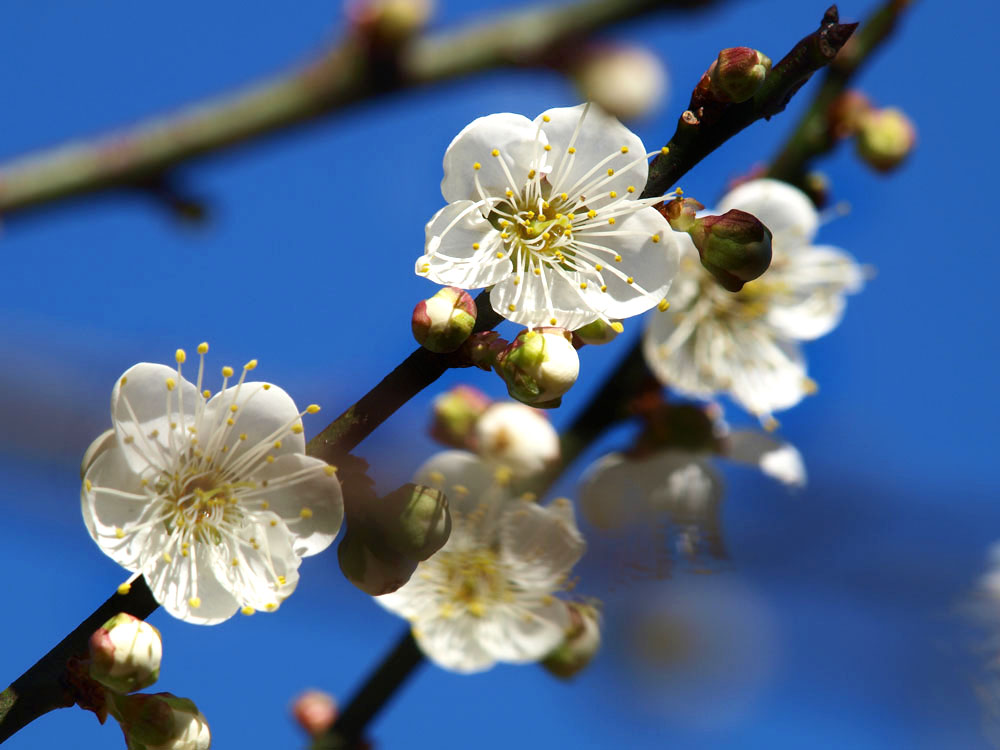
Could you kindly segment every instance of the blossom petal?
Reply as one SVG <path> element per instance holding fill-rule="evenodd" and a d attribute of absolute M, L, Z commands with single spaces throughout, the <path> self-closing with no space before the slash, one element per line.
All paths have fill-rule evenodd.
<path fill-rule="evenodd" d="M 230 387 L 212 397 L 206 405 L 199 432 L 205 434 L 225 431 L 223 442 L 230 447 L 222 466 L 233 467 L 243 463 L 240 473 L 247 474 L 257 465 L 265 460 L 267 455 L 277 456 L 305 453 L 305 441 L 302 433 L 293 433 L 290 428 L 299 422 L 299 411 L 291 397 L 281 387 L 261 382 L 246 382 L 241 385 Z M 226 422 L 231 418 L 234 423 L 230 427 Z M 210 450 L 212 446 L 204 445 L 205 449 Z"/>
<path fill-rule="evenodd" d="M 301 560 L 293 548 L 294 536 L 274 513 L 256 513 L 251 522 L 240 533 L 237 538 L 229 540 L 225 547 L 229 554 L 228 560 L 218 556 L 215 561 L 220 567 L 216 572 L 218 578 L 226 582 L 226 587 L 240 604 L 264 611 L 275 611 L 283 600 L 293 593 L 299 579 L 298 570 Z"/>
<path fill-rule="evenodd" d="M 450 512 L 454 520 L 459 516 L 467 516 L 482 507 L 484 503 L 490 503 L 497 487 L 495 470 L 476 455 L 464 451 L 452 450 L 435 454 L 418 469 L 414 477 L 413 482 L 441 490 L 448 499 Z"/>
<path fill-rule="evenodd" d="M 495 664 L 496 659 L 480 644 L 479 631 L 480 623 L 478 619 L 467 616 L 462 616 L 455 618 L 436 618 L 423 621 L 413 628 L 413 636 L 426 656 L 443 668 L 462 673 L 472 673 L 487 670 Z"/>
<path fill-rule="evenodd" d="M 81 505 L 86 528 L 103 552 L 130 571 L 140 570 L 140 557 L 153 539 L 165 536 L 165 528 L 162 523 L 150 523 L 156 508 L 155 501 L 148 497 L 139 477 L 128 464 L 125 453 L 118 444 L 114 444 L 95 459 L 87 473 L 81 491 Z"/>
<path fill-rule="evenodd" d="M 759 179 L 742 184 L 725 195 L 720 202 L 717 210 L 720 215 L 731 209 L 737 209 L 753 214 L 773 233 L 772 245 L 775 251 L 781 253 L 792 253 L 798 248 L 808 246 L 816 234 L 819 224 L 819 215 L 808 196 L 798 189 L 786 183 L 772 179 Z"/>
<path fill-rule="evenodd" d="M 520 283 L 515 283 L 518 277 L 510 277 L 496 284 L 490 292 L 490 304 L 496 312 L 511 321 L 527 327 L 535 327 L 555 325 L 570 330 L 574 330 L 598 319 L 599 315 L 594 306 L 601 302 L 597 275 L 567 271 L 557 274 L 544 267 L 541 274 L 525 273 L 520 278 Z M 587 280 L 587 289 L 579 289 L 583 280 Z"/>
<path fill-rule="evenodd" d="M 228 619 L 237 611 L 239 604 L 227 587 L 219 581 L 216 574 L 221 562 L 215 559 L 222 545 L 198 543 L 190 546 L 188 555 L 175 554 L 169 557 L 159 554 L 152 556 L 143 567 L 143 573 L 155 599 L 171 615 L 191 623 L 208 625 L 216 624 Z"/>
<path fill-rule="evenodd" d="M 335 474 L 327 474 L 327 465 L 324 461 L 302 454 L 287 454 L 277 458 L 274 462 L 261 464 L 251 478 L 257 483 L 268 481 L 268 487 L 252 492 L 252 498 L 267 502 L 267 508 L 278 516 L 293 536 L 295 554 L 302 558 L 322 551 L 330 545 L 341 527 L 344 511 L 341 487 Z M 297 477 L 290 480 L 282 480 L 293 475 Z"/>
<path fill-rule="evenodd" d="M 720 476 L 703 455 L 677 450 L 666 450 L 636 463 L 637 478 L 645 493 L 652 510 L 666 511 L 675 523 L 683 525 L 714 526 L 717 509 L 723 497 L 724 489 Z"/>
<path fill-rule="evenodd" d="M 558 600 L 549 598 L 548 603 L 527 607 L 514 605 L 499 607 L 480 623 L 478 630 L 478 640 L 482 648 L 496 660 L 512 663 L 534 662 L 544 658 L 563 642 L 570 619 L 564 603 Z"/>
<path fill-rule="evenodd" d="M 777 440 L 766 434 L 753 430 L 738 430 L 730 433 L 725 440 L 725 455 L 735 461 L 757 467 L 766 474 L 792 487 L 803 487 L 806 483 L 806 472 L 801 454 L 793 445 Z"/>
<path fill-rule="evenodd" d="M 509 188 L 518 193 L 525 183 L 534 160 L 538 159 L 546 140 L 540 133 L 536 142 L 537 127 L 524 116 L 510 113 L 498 113 L 479 118 L 468 125 L 453 139 L 444 156 L 444 177 L 441 184 L 442 194 L 448 203 L 464 200 L 478 201 L 483 197 L 476 186 L 476 177 L 486 196 L 503 198 L 505 190 Z M 504 160 L 514 180 L 513 186 L 500 164 L 499 159 Z M 494 149 L 500 152 L 498 157 L 491 156 Z M 481 165 L 478 170 L 474 168 L 475 163 Z"/>
<path fill-rule="evenodd" d="M 128 463 L 135 473 L 141 474 L 153 467 L 159 469 L 165 468 L 165 456 L 171 453 L 169 449 L 171 438 L 176 436 L 175 430 L 183 434 L 187 427 L 193 424 L 197 405 L 203 401 L 195 386 L 183 378 L 179 378 L 176 369 L 153 363 L 138 363 L 125 372 L 113 389 L 111 403 L 112 422 Z M 168 390 L 168 383 L 173 383 L 172 390 Z"/>
<path fill-rule="evenodd" d="M 521 588 L 548 592 L 560 587 L 565 582 L 570 570 L 583 554 L 585 543 L 576 525 L 569 500 L 556 500 L 549 508 L 521 500 L 510 500 L 501 518 L 501 559 L 511 570 L 510 576 Z"/>
<path fill-rule="evenodd" d="M 428 223 L 425 230 L 426 239 L 425 254 L 416 261 L 416 272 L 440 284 L 451 285 L 466 289 L 474 289 L 489 286 L 508 276 L 512 269 L 511 261 L 507 257 L 497 258 L 496 254 L 501 246 L 499 234 L 482 216 L 476 203 L 469 201 L 458 201 L 443 207 Z"/>
<path fill-rule="evenodd" d="M 573 199 L 584 192 L 589 207 L 598 208 L 609 198 L 610 192 L 615 191 L 621 198 L 641 192 L 647 180 L 648 163 L 642 141 L 618 120 L 595 105 L 582 104 L 574 107 L 549 109 L 536 118 L 535 125 L 540 126 L 552 148 L 548 159 L 553 168 L 549 177 L 554 193 L 567 192 Z M 631 194 L 626 191 L 631 185 L 638 191 Z M 612 169 L 615 174 L 608 176 L 607 169 Z M 572 146 L 576 153 L 568 152 Z"/>
<path fill-rule="evenodd" d="M 579 240 L 609 247 L 622 258 L 616 262 L 610 254 L 604 259 L 606 268 L 602 273 L 607 290 L 604 296 L 602 312 L 609 318 L 618 319 L 630 317 L 649 310 L 663 300 L 678 270 L 680 249 L 666 219 L 655 209 L 647 207 L 618 218 L 613 236 L 594 235 L 592 230 L 584 229 L 579 232 Z M 626 279 L 611 271 L 616 268 Z M 633 278 L 633 283 L 629 284 L 627 278 Z"/>

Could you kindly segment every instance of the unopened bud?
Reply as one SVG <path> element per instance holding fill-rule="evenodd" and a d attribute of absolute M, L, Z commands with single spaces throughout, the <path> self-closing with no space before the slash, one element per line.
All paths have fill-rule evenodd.
<path fill-rule="evenodd" d="M 602 345 L 611 342 L 619 335 L 621 328 L 621 324 L 616 321 L 610 322 L 606 322 L 602 320 L 597 320 L 573 332 L 578 347 L 584 345 Z M 619 323 L 615 326 L 613 323 Z"/>
<path fill-rule="evenodd" d="M 542 661 L 542 665 L 551 673 L 562 678 L 571 678 L 588 665 L 601 646 L 600 615 L 595 607 L 577 602 L 565 602 L 570 618 L 570 625 L 567 630 L 564 642 L 552 652 Z"/>
<path fill-rule="evenodd" d="M 112 712 L 121 724 L 129 750 L 208 750 L 211 744 L 211 737 L 207 721 L 192 701 L 166 693 L 151 694 L 114 695 Z"/>
<path fill-rule="evenodd" d="M 908 117 L 899 109 L 887 108 L 872 111 L 862 118 L 857 137 L 857 153 L 862 160 L 878 171 L 887 172 L 899 166 L 913 149 L 916 139 L 915 129 Z"/>
<path fill-rule="evenodd" d="M 442 491 L 430 487 L 409 483 L 378 500 L 376 505 L 368 509 L 369 531 L 377 527 L 377 534 L 368 538 L 370 543 L 376 540 L 381 543 L 371 546 L 374 552 L 385 559 L 405 558 L 420 561 L 427 559 L 446 543 L 451 531 L 451 518 L 446 497 Z"/>
<path fill-rule="evenodd" d="M 430 0 L 355 0 L 347 4 L 347 15 L 352 23 L 370 37 L 383 44 L 398 44 L 410 38 L 426 25 L 434 9 L 434 2 Z"/>
<path fill-rule="evenodd" d="M 711 91 L 719 101 L 739 103 L 752 98 L 762 84 L 771 68 L 771 60 L 761 52 L 747 47 L 724 48 L 708 71 Z"/>
<path fill-rule="evenodd" d="M 433 403 L 433 419 L 430 429 L 431 437 L 445 445 L 462 449 L 471 450 L 474 442 L 474 427 L 476 422 L 490 404 L 492 400 L 478 389 L 463 385 L 455 387 L 437 397 Z"/>
<path fill-rule="evenodd" d="M 398 589 L 408 581 L 419 561 L 412 558 L 403 558 L 392 560 L 379 559 L 369 546 L 366 534 L 358 529 L 358 523 L 349 527 L 338 548 L 338 560 L 342 571 L 346 578 L 363 591 L 373 596 L 390 593 Z"/>
<path fill-rule="evenodd" d="M 666 72 L 659 57 L 641 47 L 609 46 L 584 51 L 582 59 L 573 72 L 573 77 L 584 100 L 593 101 L 609 113 L 621 119 L 633 119 L 645 115 L 665 98 L 668 84 Z"/>
<path fill-rule="evenodd" d="M 89 672 L 91 677 L 110 689 L 120 693 L 127 693 L 149 687 L 158 679 L 162 655 L 162 641 L 158 630 L 142 620 L 126 613 L 119 613 L 92 634 L 89 642 L 90 660 Z"/>
<path fill-rule="evenodd" d="M 720 216 L 709 216 L 698 219 L 689 234 L 698 250 L 702 264 L 724 288 L 731 292 L 738 292 L 745 283 L 761 276 L 768 269 L 772 254 L 770 230 L 752 214 L 736 209 L 732 209 Z"/>
<path fill-rule="evenodd" d="M 840 94 L 831 104 L 827 112 L 827 117 L 831 133 L 837 140 L 856 134 L 860 128 L 862 120 L 872 109 L 872 105 L 866 96 L 857 90 L 847 90 Z"/>
<path fill-rule="evenodd" d="M 509 343 L 494 331 L 482 331 L 484 332 L 473 333 L 464 343 L 461 347 L 460 353 L 467 359 L 469 364 L 489 372 L 495 367 L 497 357 Z"/>
<path fill-rule="evenodd" d="M 693 227 L 697 218 L 697 213 L 706 207 L 695 199 L 679 197 L 656 206 L 657 210 L 666 218 L 672 229 L 678 231 L 689 232 Z"/>
<path fill-rule="evenodd" d="M 479 454 L 490 463 L 507 466 L 520 477 L 536 475 L 553 465 L 560 458 L 560 444 L 558 435 L 548 418 L 537 410 L 520 403 L 502 402 L 490 406 L 476 424 L 476 442 Z"/>
<path fill-rule="evenodd" d="M 540 408 L 553 408 L 558 406 L 562 397 L 575 383 L 579 373 L 579 358 L 572 344 L 572 334 L 557 327 L 522 331 L 500 355 L 497 361 L 497 370 L 507 385 L 509 394 L 515 399 Z"/>
<path fill-rule="evenodd" d="M 297 723 L 311 736 L 315 736 L 324 732 L 332 725 L 337 717 L 338 709 L 336 701 L 333 696 L 328 693 L 318 690 L 307 690 L 295 698 L 292 705 L 292 714 Z"/>
<path fill-rule="evenodd" d="M 469 293 L 455 287 L 445 287 L 432 297 L 417 304 L 414 310 L 411 324 L 414 337 L 421 346 L 435 353 L 448 353 L 457 350 L 471 334 L 475 325 L 477 313 L 475 303 Z"/>

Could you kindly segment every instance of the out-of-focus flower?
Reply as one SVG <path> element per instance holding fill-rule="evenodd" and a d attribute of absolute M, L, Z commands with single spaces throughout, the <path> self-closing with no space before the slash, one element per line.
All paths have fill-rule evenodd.
<path fill-rule="evenodd" d="M 496 369 L 507 385 L 509 394 L 521 402 L 542 408 L 558 407 L 562 397 L 576 381 L 579 373 L 579 357 L 572 343 L 572 335 L 564 329 L 543 328 L 536 330 L 525 330 L 498 356 Z"/>
<path fill-rule="evenodd" d="M 126 740 L 128 750 L 208 750 L 211 745 L 211 734 L 205 717 L 189 699 L 177 697 L 169 693 L 113 695 L 111 699 L 111 711 L 121 724 Z"/>
<path fill-rule="evenodd" d="M 377 43 L 391 45 L 397 45 L 409 39 L 426 25 L 434 11 L 436 3 L 432 0 L 349 0 L 346 4 L 347 17 L 353 25 Z"/>
<path fill-rule="evenodd" d="M 560 645 L 571 622 L 565 603 L 552 595 L 566 586 L 569 572 L 584 550 L 584 541 L 576 526 L 572 505 L 566 500 L 558 500 L 546 507 L 512 496 L 493 468 L 472 454 L 450 450 L 432 457 L 418 472 L 415 481 L 437 487 L 448 494 L 453 526 L 447 545 L 419 566 L 410 581 L 394 593 L 376 598 L 381 605 L 412 622 L 414 636 L 424 653 L 439 666 L 463 673 L 486 670 L 496 662 L 526 663 L 542 659 Z"/>
<path fill-rule="evenodd" d="M 860 118 L 857 136 L 857 152 L 861 159 L 876 170 L 884 172 L 890 171 L 900 165 L 910 154 L 916 142 L 916 130 L 909 118 L 900 110 L 895 108 L 871 109 Z"/>
<path fill-rule="evenodd" d="M 489 407 L 476 422 L 475 429 L 477 450 L 482 458 L 492 464 L 507 467 L 519 477 L 526 477 L 539 474 L 559 460 L 560 452 L 559 437 L 549 420 L 542 412 L 522 404 L 509 402 L 498 402 Z"/>
<path fill-rule="evenodd" d="M 668 76 L 660 58 L 645 48 L 636 46 L 602 45 L 584 51 L 571 73 L 583 99 L 592 101 L 614 116 L 626 120 L 642 117 L 666 100 L 668 85 Z"/>
<path fill-rule="evenodd" d="M 448 204 L 427 224 L 425 254 L 416 261 L 416 272 L 438 283 L 470 289 L 492 286 L 490 300 L 495 312 L 523 326 L 557 326 L 573 330 L 596 320 L 617 320 L 639 314 L 661 303 L 677 270 L 678 248 L 668 224 L 652 206 L 661 198 L 638 199 L 647 179 L 648 158 L 641 140 L 618 121 L 591 104 L 549 110 L 532 121 L 518 114 L 502 113 L 479 118 L 460 132 L 445 153 L 442 192 Z"/>
<path fill-rule="evenodd" d="M 745 408 L 771 424 L 771 412 L 793 406 L 817 387 L 809 377 L 797 342 L 817 338 L 831 331 L 842 318 L 846 294 L 860 290 L 864 272 L 849 255 L 833 247 L 812 245 L 820 217 L 804 193 L 776 180 L 762 179 L 742 184 L 724 197 L 719 210 L 739 209 L 758 217 L 771 231 L 773 256 L 769 271 L 734 295 L 722 289 L 699 262 L 697 251 L 684 235 L 677 234 L 688 245 L 667 312 L 655 315 L 644 337 L 644 355 L 654 373 L 673 389 L 693 397 L 709 398 L 726 391 Z"/>
<path fill-rule="evenodd" d="M 90 661 L 89 676 L 115 692 L 126 693 L 152 686 L 158 678 L 162 656 L 162 641 L 158 630 L 142 620 L 126 613 L 119 613 L 94 632 L 89 641 Z"/>
<path fill-rule="evenodd" d="M 430 432 L 432 437 L 446 446 L 465 449 L 472 449 L 475 439 L 475 426 L 477 421 L 490 405 L 491 400 L 487 395 L 475 388 L 464 385 L 459 385 L 435 398 L 432 406 L 433 414 Z"/>
<path fill-rule="evenodd" d="M 180 374 L 186 355 L 178 349 L 175 368 L 143 362 L 126 371 L 112 391 L 112 407 L 115 441 L 100 437 L 98 449 L 91 450 L 81 493 L 83 516 L 90 534 L 105 553 L 129 570 L 143 573 L 156 600 L 172 615 L 193 623 L 212 624 L 226 620 L 242 607 L 245 613 L 275 610 L 296 586 L 301 558 L 324 550 L 337 535 L 343 516 L 342 492 L 333 467 L 306 455 L 301 416 L 320 410 L 315 404 L 300 412 L 285 390 L 267 383 L 245 381 L 246 373 L 257 367 L 256 359 L 246 364 L 236 384 L 230 385 L 233 369 L 224 366 L 222 389 L 214 396 L 202 386 L 206 345 L 202 343 L 196 385 Z"/>
<path fill-rule="evenodd" d="M 601 642 L 601 615 L 596 606 L 576 602 L 566 602 L 572 623 L 566 633 L 563 643 L 547 656 L 542 664 L 550 673 L 565 679 L 575 676 L 589 664 L 600 648 Z"/>
<path fill-rule="evenodd" d="M 292 704 L 292 714 L 297 723 L 312 737 L 326 731 L 334 722 L 338 713 L 337 703 L 333 696 L 323 691 L 317 690 L 307 690 L 296 697 Z"/>

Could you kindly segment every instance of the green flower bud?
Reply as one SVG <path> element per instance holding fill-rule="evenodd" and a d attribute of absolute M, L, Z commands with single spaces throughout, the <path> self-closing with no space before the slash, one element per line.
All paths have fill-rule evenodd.
<path fill-rule="evenodd" d="M 390 593 L 396 590 L 408 581 L 419 561 L 414 558 L 380 559 L 368 545 L 368 536 L 359 528 L 364 528 L 364 523 L 355 523 L 349 527 L 338 548 L 338 560 L 342 571 L 346 578 L 363 591 L 373 596 Z"/>
<path fill-rule="evenodd" d="M 767 270 L 771 260 L 771 231 L 752 214 L 737 209 L 733 209 L 720 216 L 710 216 L 697 219 L 689 233 L 699 252 L 702 264 L 719 282 L 729 292 L 738 292 L 745 283 L 757 278 Z"/>
<path fill-rule="evenodd" d="M 899 109 L 887 108 L 871 111 L 861 119 L 856 143 L 858 156 L 870 166 L 881 172 L 891 171 L 902 163 L 913 149 L 916 139 L 915 129 L 908 117 Z"/>
<path fill-rule="evenodd" d="M 577 602 L 565 602 L 570 618 L 570 624 L 563 643 L 547 656 L 541 663 L 549 672 L 558 677 L 566 679 L 574 676 L 587 666 L 601 646 L 600 615 L 595 607 Z"/>
<path fill-rule="evenodd" d="M 752 98 L 762 84 L 771 68 L 771 60 L 761 52 L 747 47 L 735 47 L 721 50 L 718 57 L 709 69 L 710 89 L 717 99 L 724 102 L 740 103 Z"/>
<path fill-rule="evenodd" d="M 148 687 L 158 679 L 162 654 L 162 641 L 158 630 L 142 620 L 126 613 L 120 613 L 109 620 L 91 636 L 89 643 L 90 655 L 89 673 L 92 678 L 108 688 L 120 693 L 128 693 Z"/>
<path fill-rule="evenodd" d="M 445 445 L 468 450 L 472 448 L 476 422 L 491 403 L 491 399 L 479 390 L 465 385 L 456 387 L 437 397 L 433 403 L 433 417 L 430 429 L 431 437 Z"/>
<path fill-rule="evenodd" d="M 597 320 L 573 332 L 576 340 L 582 345 L 602 345 L 613 341 L 623 329 L 622 324 L 618 321 L 606 322 L 602 320 Z"/>
<path fill-rule="evenodd" d="M 166 693 L 152 694 L 112 695 L 112 713 L 121 724 L 129 750 L 208 750 L 211 744 L 211 737 L 207 721 L 192 701 Z"/>
<path fill-rule="evenodd" d="M 553 408 L 558 406 L 562 397 L 576 381 L 579 373 L 579 358 L 572 344 L 572 334 L 557 327 L 522 331 L 512 343 L 497 357 L 497 371 L 504 380 L 512 397 L 527 404 L 541 408 Z"/>
<path fill-rule="evenodd" d="M 440 490 L 412 483 L 404 485 L 379 500 L 376 508 L 370 509 L 370 516 L 375 516 L 381 532 L 379 536 L 390 549 L 389 557 L 412 558 L 421 561 L 427 559 L 445 544 L 451 532 L 451 520 L 446 497 Z"/>
<path fill-rule="evenodd" d="M 449 353 L 457 350 L 471 334 L 475 326 L 477 313 L 475 303 L 468 293 L 455 287 L 445 287 L 432 297 L 417 304 L 414 310 L 411 324 L 414 337 L 421 346 L 435 353 Z"/>

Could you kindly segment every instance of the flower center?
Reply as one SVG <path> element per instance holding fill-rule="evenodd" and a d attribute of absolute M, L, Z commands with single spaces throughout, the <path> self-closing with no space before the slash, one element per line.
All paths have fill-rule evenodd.
<path fill-rule="evenodd" d="M 458 606 L 474 617 L 484 617 L 488 606 L 504 599 L 508 586 L 507 579 L 503 574 L 495 553 L 488 549 L 475 549 L 458 552 L 445 552 L 440 555 L 446 589 L 452 606 Z"/>

